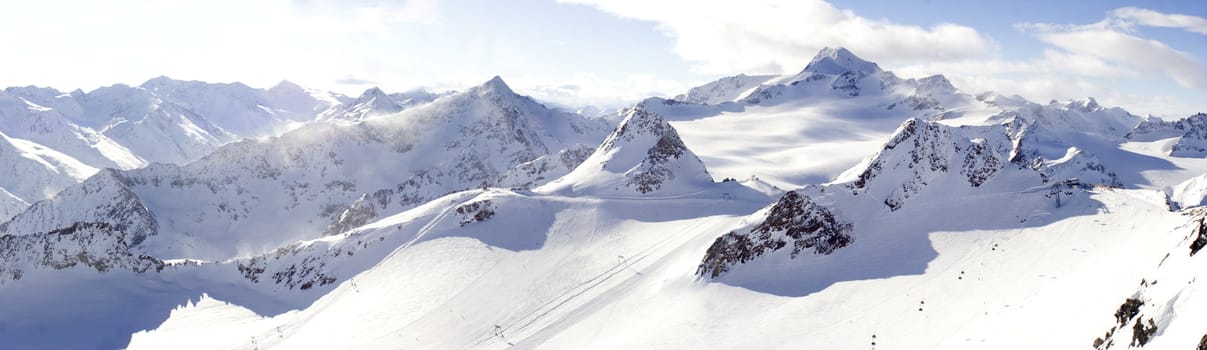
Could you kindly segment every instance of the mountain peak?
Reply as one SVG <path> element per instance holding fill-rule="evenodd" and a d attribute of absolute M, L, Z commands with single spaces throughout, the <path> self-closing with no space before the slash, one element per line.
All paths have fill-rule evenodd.
<path fill-rule="evenodd" d="M 384 91 L 377 87 L 372 87 L 367 89 L 363 92 L 358 100 L 362 101 L 376 97 L 388 98 L 388 95 Z"/>
<path fill-rule="evenodd" d="M 278 83 L 269 89 L 269 91 L 304 91 L 304 88 L 297 84 L 288 80 L 283 80 Z"/>
<path fill-rule="evenodd" d="M 496 75 L 493 78 L 473 89 L 483 92 L 493 91 L 499 93 L 514 94 L 514 90 L 513 92 L 508 85 L 504 82 L 502 78 Z"/>
<path fill-rule="evenodd" d="M 867 73 L 877 72 L 881 70 L 877 64 L 861 59 L 846 49 L 841 47 L 834 48 L 830 47 L 825 47 L 818 52 L 804 70 L 806 72 L 829 74 L 840 74 L 851 71 Z"/>
<path fill-rule="evenodd" d="M 554 192 L 562 190 L 597 192 L 622 192 L 626 194 L 646 194 L 654 192 L 664 195 L 668 193 L 687 193 L 698 192 L 700 188 L 712 183 L 712 178 L 699 158 L 687 148 L 675 129 L 659 114 L 640 108 L 635 108 L 628 111 L 625 118 L 612 133 L 593 153 L 569 174 L 546 188 Z"/>
<path fill-rule="evenodd" d="M 944 75 L 938 74 L 916 80 L 921 88 L 932 90 L 938 90 L 953 91 L 957 89 L 953 85 Z"/>
<path fill-rule="evenodd" d="M 1086 112 L 1090 112 L 1098 110 L 1102 108 L 1093 97 L 1087 97 L 1086 99 L 1080 100 L 1070 100 L 1063 106 L 1067 109 L 1074 110 L 1078 110 Z"/>
<path fill-rule="evenodd" d="M 148 80 L 139 86 L 145 88 L 152 89 L 156 87 L 163 86 L 175 83 L 180 81 L 171 78 L 165 75 L 162 75 L 155 77 Z"/>
<path fill-rule="evenodd" d="M 386 115 L 400 112 L 405 108 L 391 99 L 389 95 L 377 87 L 372 87 L 364 91 L 358 98 L 348 105 L 343 110 L 324 118 L 351 121 L 359 121 L 374 116 Z"/>

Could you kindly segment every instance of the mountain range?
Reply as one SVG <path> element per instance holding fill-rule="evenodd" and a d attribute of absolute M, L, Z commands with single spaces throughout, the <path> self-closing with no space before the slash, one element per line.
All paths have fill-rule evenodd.
<path fill-rule="evenodd" d="M 550 107 L 513 91 L 499 76 L 460 92 L 413 91 L 391 94 L 373 87 L 355 99 L 283 82 L 270 89 L 155 78 L 136 88 L 122 85 L 67 93 L 45 88 L 8 88 L 0 97 L 0 258 L 0 337 L 12 348 L 636 348 L 1189 348 L 1207 346 L 1207 295 L 1198 279 L 1206 269 L 1207 227 L 1207 124 L 1202 113 L 1172 122 L 1100 105 L 1092 98 L 1041 104 L 993 92 L 965 93 L 941 75 L 906 80 L 842 48 L 825 48 L 798 73 L 779 76 L 741 75 L 719 79 L 672 98 L 651 97 L 607 116 L 585 116 Z"/>
<path fill-rule="evenodd" d="M 269 89 L 256 89 L 240 83 L 209 83 L 157 77 L 135 87 L 118 84 L 86 92 L 78 90 L 66 93 L 50 88 L 28 87 L 7 88 L 0 93 L 0 151 L 10 155 L 0 160 L 8 164 L 3 168 L 19 171 L 24 176 L 6 176 L 0 185 L 8 194 L 1 205 L 0 217 L 9 218 L 28 205 L 51 197 L 71 184 L 80 182 L 103 168 L 129 170 L 158 163 L 183 165 L 211 154 L 221 146 L 241 140 L 277 136 L 302 124 L 317 120 L 355 121 L 398 112 L 405 108 L 432 101 L 440 95 L 419 90 L 387 96 L 375 87 L 356 99 L 338 94 L 303 88 L 286 80 Z"/>

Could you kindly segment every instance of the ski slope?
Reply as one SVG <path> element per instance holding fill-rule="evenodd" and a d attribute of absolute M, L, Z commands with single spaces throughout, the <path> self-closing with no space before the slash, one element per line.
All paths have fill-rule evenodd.
<path fill-rule="evenodd" d="M 744 281 L 705 282 L 693 276 L 702 252 L 717 234 L 737 225 L 759 201 L 714 199 L 618 200 L 531 196 L 516 200 L 540 202 L 541 209 L 515 213 L 527 218 L 510 217 L 500 205 L 498 217 L 477 224 L 509 227 L 512 221 L 552 215 L 549 227 L 526 232 L 528 239 L 544 240 L 536 249 L 517 248 L 513 242 L 489 244 L 489 235 L 509 236 L 526 233 L 492 229 L 465 237 L 438 237 L 399 247 L 378 264 L 344 282 L 304 310 L 265 316 L 211 297 L 177 308 L 160 328 L 133 336 L 131 349 L 188 346 L 246 348 L 509 348 L 833 348 L 875 347 L 879 349 L 944 348 L 1083 348 L 1111 323 L 1111 313 L 1163 256 L 1160 252 L 1179 243 L 1184 217 L 1166 210 L 1160 193 L 1144 190 L 1104 190 L 1082 193 L 1059 209 L 1032 210 L 1022 207 L 1011 213 L 1026 217 L 1027 223 L 993 229 L 963 230 L 986 214 L 967 212 L 964 220 L 939 225 L 917 212 L 953 209 L 958 203 L 892 214 L 860 238 L 865 243 L 812 262 L 818 270 L 795 274 L 755 275 L 751 278 L 780 280 L 779 290 L 763 291 L 742 286 Z M 446 222 L 388 234 L 424 235 L 461 228 Z M 386 219 L 374 226 L 386 229 L 397 223 Z M 683 219 L 684 213 L 707 213 L 697 219 Z M 964 206 L 997 201 L 991 197 Z M 653 206 L 676 208 L 651 212 Z M 241 325 L 237 327 L 215 327 L 211 324 Z"/>

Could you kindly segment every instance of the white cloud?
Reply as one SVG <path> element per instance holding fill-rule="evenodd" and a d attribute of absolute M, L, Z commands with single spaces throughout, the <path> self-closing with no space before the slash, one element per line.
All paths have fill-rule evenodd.
<path fill-rule="evenodd" d="M 1146 9 L 1131 7 L 1123 7 L 1115 10 L 1111 12 L 1111 19 L 1123 22 L 1125 24 L 1129 24 L 1133 23 L 1145 26 L 1160 27 L 1177 28 L 1196 33 L 1207 35 L 1207 19 L 1195 16 L 1179 14 L 1168 14 Z"/>
<path fill-rule="evenodd" d="M 1132 23 L 1147 25 L 1151 23 L 1170 23 L 1159 19 L 1172 17 L 1176 18 L 1187 17 L 1202 19 L 1197 17 L 1178 15 L 1166 15 L 1147 10 L 1131 8 L 1123 8 L 1111 12 L 1111 16 L 1098 23 L 1083 25 L 1019 24 L 1019 29 L 1032 34 L 1042 41 L 1064 50 L 1067 54 L 1088 55 L 1104 63 L 1122 66 L 1141 72 L 1165 75 L 1182 87 L 1193 88 L 1207 87 L 1207 67 L 1191 55 L 1173 48 L 1160 41 L 1142 38 L 1130 33 Z M 1130 22 L 1138 18 L 1143 19 Z"/>
<path fill-rule="evenodd" d="M 1194 94 L 1182 89 L 1207 88 L 1207 68 L 1201 60 L 1159 41 L 1139 36 L 1138 26 L 1176 27 L 1195 33 L 1200 33 L 1202 18 L 1132 8 L 1122 8 L 1110 12 L 1099 22 L 1088 24 L 1064 24 L 1026 23 L 1015 25 L 1018 29 L 1049 45 L 1038 58 L 1020 60 L 1006 60 L 990 57 L 954 61 L 930 62 L 894 67 L 901 76 L 915 77 L 933 74 L 945 74 L 958 86 L 967 91 L 995 91 L 1021 95 L 1033 101 L 1042 102 L 1093 96 L 1106 105 L 1117 105 L 1136 113 L 1150 113 L 1172 117 L 1180 117 L 1207 107 L 1202 100 L 1186 97 Z"/>
<path fill-rule="evenodd" d="M 815 0 L 788 1 L 768 0 L 736 1 L 710 0 L 697 1 L 603 0 L 558 0 L 563 2 L 589 5 L 620 16 L 656 22 L 669 35 L 675 39 L 675 52 L 686 60 L 698 64 L 695 68 L 704 73 L 784 73 L 798 71 L 824 46 L 843 46 L 868 59 L 890 64 L 908 62 L 957 60 L 983 56 L 991 52 L 995 46 L 991 40 L 970 27 L 946 23 L 927 28 L 897 24 L 860 17 L 850 11 L 837 9 L 825 1 Z"/>
<path fill-rule="evenodd" d="M 570 79 L 550 82 L 519 80 L 506 80 L 519 93 L 531 96 L 541 101 L 569 107 L 593 106 L 605 109 L 613 109 L 629 105 L 646 98 L 654 96 L 667 97 L 683 92 L 693 86 L 682 82 L 658 78 L 648 74 L 631 74 L 618 78 L 606 78 L 592 73 L 579 73 Z"/>
<path fill-rule="evenodd" d="M 1135 112 L 1182 113 L 1202 103 L 1195 101 L 1162 105 L 1153 101 L 1168 102 L 1176 96 L 1157 99 L 1119 92 L 1121 84 L 1144 80 L 1147 84 L 1166 85 L 1164 89 L 1207 87 L 1207 71 L 1199 60 L 1164 43 L 1139 36 L 1134 30 L 1138 25 L 1178 28 L 1195 33 L 1207 33 L 1207 21 L 1199 17 L 1123 7 L 1110 12 L 1102 21 L 1090 24 L 1020 24 L 1018 28 L 1051 46 L 1029 59 L 1001 59 L 995 41 L 969 26 L 945 23 L 922 27 L 865 18 L 821 0 L 786 1 L 758 0 L 741 2 L 714 0 L 692 1 L 660 0 L 557 0 L 566 3 L 585 4 L 622 17 L 655 22 L 674 42 L 674 51 L 702 73 L 715 74 L 758 73 L 790 73 L 802 68 L 822 46 L 844 46 L 866 59 L 873 60 L 905 77 L 919 77 L 942 73 L 965 91 L 975 92 L 991 90 L 1020 95 L 1039 102 L 1095 96 L 1102 102 L 1114 102 L 1125 107 L 1143 108 Z"/>
<path fill-rule="evenodd" d="M 236 0 L 186 1 L 118 0 L 111 2 L 65 6 L 42 2 L 24 2 L 0 5 L 0 32 L 23 33 L 11 37 L 8 45 L 27 54 L 5 56 L 0 67 L 0 86 L 33 84 L 49 85 L 68 90 L 78 88 L 90 89 L 115 83 L 138 84 L 151 77 L 166 75 L 174 78 L 213 81 L 241 81 L 253 86 L 270 86 L 283 78 L 317 88 L 344 88 L 332 82 L 346 75 L 382 80 L 381 71 L 388 70 L 368 63 L 387 50 L 364 44 L 387 42 L 399 26 L 442 21 L 439 3 L 433 0 L 382 1 L 288 0 L 240 1 Z"/>
<path fill-rule="evenodd" d="M 984 58 L 914 64 L 895 67 L 892 71 L 904 77 L 922 77 L 937 74 L 942 74 L 952 78 L 975 76 L 1027 76 L 1031 75 L 1109 78 L 1135 78 L 1140 76 L 1137 72 L 1088 54 L 1052 49 L 1045 49 L 1041 57 L 1029 60 L 1008 60 Z"/>
<path fill-rule="evenodd" d="M 315 0 L 293 0 L 291 9 L 287 14 L 290 19 L 297 22 L 296 29 L 308 29 L 327 33 L 386 32 L 390 26 L 398 24 L 426 24 L 441 23 L 443 19 L 436 0 L 353 1 Z"/>

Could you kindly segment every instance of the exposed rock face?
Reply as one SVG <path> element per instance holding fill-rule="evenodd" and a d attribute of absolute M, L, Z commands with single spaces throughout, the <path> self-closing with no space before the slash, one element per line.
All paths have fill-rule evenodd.
<path fill-rule="evenodd" d="M 1200 157 L 1207 156 L 1207 114 L 1200 113 L 1179 121 L 1174 125 L 1181 126 L 1180 130 L 1186 130 L 1181 139 L 1171 148 L 1171 155 L 1175 156 L 1196 157 Z"/>
<path fill-rule="evenodd" d="M 146 255 L 138 254 L 131 250 L 133 244 L 130 236 L 113 226 L 105 223 L 75 223 L 70 226 L 53 230 L 25 235 L 0 235 L 0 287 L 7 282 L 21 279 L 23 275 L 34 270 L 52 269 L 57 270 L 76 267 L 85 267 L 101 272 L 113 270 L 125 270 L 140 273 L 150 270 L 161 270 L 164 265 L 162 261 Z"/>
<path fill-rule="evenodd" d="M 137 246 L 150 237 L 158 233 L 158 222 L 141 198 L 131 190 L 126 179 L 122 177 L 119 171 L 106 169 L 80 184 L 68 188 L 52 199 L 36 203 L 24 212 L 11 220 L 0 225 L 0 234 L 15 235 L 22 235 L 40 232 L 47 232 L 83 223 L 99 223 L 121 232 L 130 246 Z M 68 206 L 73 210 L 62 210 Z"/>
<path fill-rule="evenodd" d="M 1196 231 L 1194 238 L 1189 247 L 1190 253 L 1189 251 L 1190 256 L 1193 256 L 1199 252 L 1203 248 L 1207 245 L 1207 222 L 1204 221 L 1204 219 L 1200 219 L 1197 226 Z"/>
<path fill-rule="evenodd" d="M 809 197 L 802 195 L 795 191 L 789 191 L 767 211 L 762 221 L 752 227 L 736 230 L 721 236 L 710 246 L 696 272 L 698 276 L 710 278 L 719 277 L 735 265 L 745 263 L 761 256 L 774 253 L 791 245 L 789 257 L 794 258 L 803 252 L 825 255 L 853 243 L 853 238 L 850 234 L 853 225 L 840 219 L 833 211 L 812 201 Z"/>
<path fill-rule="evenodd" d="M 634 109 L 621 125 L 600 147 L 601 152 L 625 152 L 625 156 L 603 161 L 604 169 L 626 170 L 624 185 L 641 193 L 647 193 L 659 190 L 667 183 L 675 180 L 684 171 L 693 172 L 685 175 L 692 177 L 707 176 L 707 172 L 698 158 L 688 150 L 675 129 L 658 114 L 642 109 Z M 637 165 L 630 164 L 632 156 L 640 156 Z M 644 154 L 636 153 L 641 152 L 644 147 Z"/>
<path fill-rule="evenodd" d="M 495 207 L 492 201 L 487 199 L 468 203 L 461 205 L 456 208 L 456 212 L 461 218 L 458 225 L 463 226 L 477 222 L 481 222 L 491 218 L 495 215 Z"/>
<path fill-rule="evenodd" d="M 961 130 L 932 122 L 910 119 L 905 122 L 877 155 L 872 158 L 866 167 L 850 185 L 856 192 L 867 192 L 869 188 L 878 187 L 874 192 L 888 191 L 883 203 L 892 210 L 900 209 L 908 199 L 919 192 L 930 182 L 951 171 L 957 171 L 969 186 L 979 187 L 1004 167 L 1010 150 L 1004 134 L 999 135 L 1002 142 L 992 143 L 984 138 L 968 137 L 959 134 Z M 894 179 L 883 186 L 873 184 L 875 180 L 886 175 Z"/>
<path fill-rule="evenodd" d="M 1174 121 L 1165 121 L 1154 118 L 1150 118 L 1140 123 L 1127 134 L 1124 138 L 1142 141 L 1153 141 L 1166 138 L 1175 137 L 1179 138 L 1170 150 L 1170 155 L 1180 157 L 1202 157 L 1207 156 L 1207 113 L 1199 113 L 1188 117 Z"/>
<path fill-rule="evenodd" d="M 904 122 L 878 152 L 831 184 L 822 186 L 818 195 L 843 197 L 848 200 L 881 202 L 889 212 L 900 210 L 933 186 L 950 189 L 962 187 L 972 189 L 991 185 L 995 178 L 1009 172 L 1015 181 L 1034 181 L 1033 186 L 1048 184 L 1054 188 L 1071 183 L 1081 186 L 1086 183 L 1121 187 L 1118 177 L 1092 155 L 1058 143 L 1062 135 L 1050 133 L 1039 123 L 1014 115 L 997 125 L 955 127 L 914 118 Z M 709 249 L 697 272 L 701 276 L 714 278 L 728 271 L 731 267 L 770 255 L 791 243 L 793 247 L 788 258 L 794 258 L 803 250 L 813 247 L 816 254 L 827 254 L 853 243 L 849 225 L 837 219 L 833 209 L 820 206 L 798 192 L 790 192 L 760 220 L 761 224 L 726 234 L 717 239 Z M 1068 149 L 1054 160 L 1046 159 L 1044 150 Z M 794 226 L 785 224 L 785 218 L 799 218 Z M 782 237 L 770 233 L 784 231 Z M 829 191 L 825 189 L 843 189 L 847 191 Z M 787 208 L 802 208 L 794 212 Z"/>
<path fill-rule="evenodd" d="M 591 192 L 595 194 L 624 195 L 661 194 L 683 194 L 701 191 L 702 187 L 714 183 L 701 160 L 686 147 L 676 130 L 659 114 L 639 106 L 627 111 L 624 119 L 610 135 L 581 164 L 564 177 L 553 182 L 541 191 L 554 191 Z M 581 150 L 573 153 L 562 153 L 563 163 L 573 163 L 582 154 Z"/>
<path fill-rule="evenodd" d="M 669 163 L 684 155 L 688 151 L 676 131 L 658 115 L 642 110 L 636 110 L 629 120 L 621 125 L 611 143 L 605 143 L 603 147 L 605 151 L 617 148 L 617 143 L 631 141 L 638 135 L 651 135 L 657 137 L 655 144 L 647 150 L 646 156 L 636 170 L 628 173 L 628 181 L 626 185 L 642 193 L 646 193 L 659 189 L 665 181 L 674 180 L 675 174 Z"/>
<path fill-rule="evenodd" d="M 1014 118 L 999 125 L 954 127 L 916 119 L 907 120 L 875 156 L 869 159 L 847 186 L 857 193 L 867 193 L 878 196 L 884 194 L 884 204 L 892 211 L 900 209 L 908 200 L 933 182 L 941 181 L 950 173 L 958 173 L 961 180 L 971 187 L 980 187 L 1004 170 L 1010 169 L 1034 171 L 1041 183 L 1077 178 L 1084 182 L 1117 187 L 1122 185 L 1118 177 L 1095 157 L 1074 148 L 1059 161 L 1051 161 L 1044 158 L 1037 147 L 1055 137 L 1042 134 L 1042 128 L 1020 118 Z"/>
<path fill-rule="evenodd" d="M 290 290 L 298 289 L 303 290 L 308 290 L 315 287 L 325 286 L 336 282 L 337 278 L 329 274 L 327 270 L 327 262 L 335 259 L 346 253 L 351 255 L 351 250 L 334 249 L 324 252 L 311 249 L 305 245 L 294 244 L 278 249 L 271 253 L 255 257 L 235 263 L 237 270 L 247 279 L 253 283 L 260 283 L 262 275 L 267 272 L 271 272 L 270 279 L 273 284 L 286 287 Z"/>
<path fill-rule="evenodd" d="M 378 215 L 373 204 L 370 200 L 368 194 L 362 196 L 350 206 L 337 216 L 333 222 L 324 233 L 326 235 L 332 235 L 345 232 L 354 228 L 367 224 Z"/>

